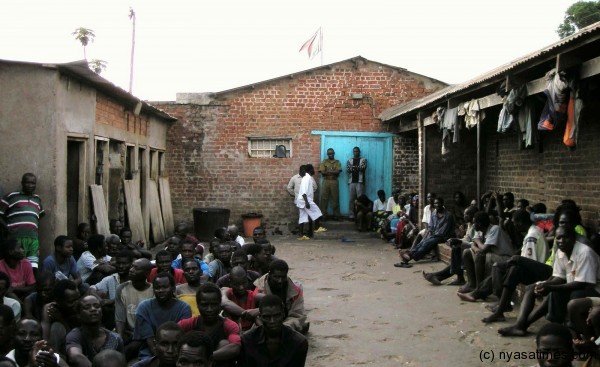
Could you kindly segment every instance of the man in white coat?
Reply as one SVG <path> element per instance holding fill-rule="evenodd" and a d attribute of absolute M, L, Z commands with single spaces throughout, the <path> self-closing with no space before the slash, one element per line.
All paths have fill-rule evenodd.
<path fill-rule="evenodd" d="M 299 240 L 309 240 L 312 236 L 312 222 L 314 221 L 316 227 L 315 232 L 324 232 L 327 230 L 320 226 L 320 218 L 322 217 L 322 213 L 318 206 L 314 203 L 314 194 L 313 181 L 312 177 L 315 172 L 314 168 L 310 163 L 305 166 L 305 174 L 302 179 L 297 197 L 296 198 L 296 205 L 299 209 Z"/>

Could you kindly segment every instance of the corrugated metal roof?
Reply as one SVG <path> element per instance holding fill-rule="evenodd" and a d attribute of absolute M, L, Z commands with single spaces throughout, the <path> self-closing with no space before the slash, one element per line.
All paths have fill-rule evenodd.
<path fill-rule="evenodd" d="M 385 110 L 380 114 L 379 118 L 383 121 L 387 121 L 429 105 L 437 103 L 439 101 L 460 93 L 460 92 L 491 80 L 500 76 L 504 76 L 510 71 L 522 65 L 532 62 L 549 54 L 558 54 L 561 48 L 584 41 L 589 38 L 600 36 L 600 21 L 589 26 L 570 36 L 560 40 L 544 48 L 535 51 L 531 53 L 495 68 L 488 72 L 471 79 L 463 83 L 453 85 L 438 91 L 428 96 L 399 106 L 395 106 Z"/>
<path fill-rule="evenodd" d="M 242 90 L 250 88 L 255 88 L 260 85 L 278 81 L 284 79 L 289 79 L 294 77 L 294 75 L 313 72 L 322 69 L 329 69 L 336 65 L 348 62 L 355 62 L 359 60 L 379 65 L 402 72 L 406 72 L 426 78 L 430 79 L 431 81 L 447 85 L 448 84 L 433 78 L 412 72 L 404 68 L 369 60 L 359 55 L 351 58 L 333 63 L 320 66 L 313 68 L 300 71 L 282 76 L 234 88 L 218 92 L 211 94 L 214 96 L 218 96 Z"/>
<path fill-rule="evenodd" d="M 138 98 L 97 74 L 90 69 L 86 60 L 81 60 L 69 63 L 51 64 L 18 61 L 4 60 L 0 59 L 0 63 L 19 64 L 37 66 L 44 68 L 55 69 L 62 73 L 76 78 L 84 82 L 102 92 L 122 102 L 129 104 L 134 108 L 138 103 L 142 102 L 142 107 L 141 111 L 145 113 L 151 114 L 168 121 L 176 121 L 176 118 L 154 106 Z"/>

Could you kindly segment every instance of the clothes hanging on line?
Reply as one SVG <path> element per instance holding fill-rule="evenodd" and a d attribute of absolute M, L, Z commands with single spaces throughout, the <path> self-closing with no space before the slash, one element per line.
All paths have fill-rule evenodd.
<path fill-rule="evenodd" d="M 509 92 L 508 96 L 504 102 L 502 109 L 499 115 L 498 126 L 497 131 L 503 133 L 509 130 L 513 123 L 514 123 L 515 117 L 519 110 L 519 108 L 524 102 L 526 95 L 526 85 L 521 85 L 520 87 L 514 88 Z"/>
<path fill-rule="evenodd" d="M 550 131 L 566 122 L 567 118 L 567 111 L 569 99 L 569 84 L 565 72 L 556 72 L 556 69 L 552 69 L 546 74 L 547 84 L 544 93 L 547 98 L 538 125 L 538 130 Z"/>

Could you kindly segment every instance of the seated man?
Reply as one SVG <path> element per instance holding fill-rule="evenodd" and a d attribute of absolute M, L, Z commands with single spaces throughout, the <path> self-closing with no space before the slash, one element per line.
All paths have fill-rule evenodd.
<path fill-rule="evenodd" d="M 156 332 L 156 356 L 146 358 L 134 364 L 132 367 L 174 367 L 177 362 L 177 347 L 183 335 L 181 328 L 176 322 L 168 321 L 161 325 Z"/>
<path fill-rule="evenodd" d="M 177 364 L 178 367 L 209 367 L 213 366 L 213 345 L 209 336 L 205 333 L 201 331 L 191 331 L 182 336 L 179 344 Z"/>
<path fill-rule="evenodd" d="M 19 366 L 48 366 L 52 367 L 63 366 L 69 366 L 42 338 L 42 330 L 41 325 L 37 321 L 29 319 L 23 319 L 16 324 L 14 343 L 15 349 L 8 353 L 7 357 Z"/>
<path fill-rule="evenodd" d="M 266 231 L 264 227 L 258 227 L 254 228 L 252 236 L 253 240 L 253 243 L 257 244 L 259 239 L 267 239 Z"/>
<path fill-rule="evenodd" d="M 238 325 L 230 319 L 223 318 L 220 314 L 222 309 L 221 304 L 221 291 L 214 283 L 205 283 L 200 288 L 197 294 L 197 302 L 200 312 L 200 316 L 190 318 L 182 320 L 178 323 L 183 331 L 197 330 L 206 332 L 215 347 L 213 358 L 220 366 L 233 366 L 240 353 L 240 333 Z"/>
<path fill-rule="evenodd" d="M 258 310 L 257 306 L 264 294 L 258 293 L 248 290 L 248 278 L 245 270 L 241 267 L 237 266 L 232 269 L 230 273 L 230 288 L 225 287 L 221 289 L 222 297 L 222 306 L 224 310 L 224 315 L 234 321 L 239 323 L 243 332 L 249 330 L 253 325 L 258 315 Z"/>
<path fill-rule="evenodd" d="M 229 241 L 218 245 L 216 252 L 216 258 L 209 263 L 209 274 L 211 279 L 216 282 L 219 278 L 227 274 L 231 269 L 231 263 L 232 245 Z M 235 245 L 232 246 L 235 247 Z"/>
<path fill-rule="evenodd" d="M 547 306 L 544 302 L 534 310 L 532 305 L 526 312 L 522 309 L 516 324 L 497 330 L 501 335 L 510 336 L 521 336 L 526 335 L 527 327 L 536 320 L 540 310 L 547 311 L 546 318 L 550 321 L 556 321 L 563 322 L 567 312 L 567 304 L 570 300 L 586 297 L 598 297 L 598 278 L 598 257 L 589 247 L 577 241 L 573 227 L 557 227 L 555 242 L 558 248 L 551 278 L 543 282 L 538 282 L 533 286 L 533 295 L 542 296 L 549 294 Z"/>
<path fill-rule="evenodd" d="M 193 260 L 197 262 L 199 267 L 202 271 L 202 274 L 206 274 L 206 280 L 208 280 L 209 266 L 200 259 L 195 258 L 195 249 L 196 245 L 190 241 L 184 240 L 181 245 L 181 249 L 180 254 L 181 256 L 172 261 L 171 267 L 175 269 L 179 269 L 183 270 L 183 263 L 189 260 Z"/>
<path fill-rule="evenodd" d="M 183 270 L 179 269 L 175 269 L 171 267 L 173 259 L 172 253 L 166 250 L 161 250 L 156 253 L 155 258 L 156 263 L 156 267 L 151 270 L 147 278 L 148 282 L 153 283 L 154 279 L 158 273 L 166 272 L 170 274 L 174 279 L 176 284 L 182 284 L 186 282 L 185 278 L 183 274 Z"/>
<path fill-rule="evenodd" d="M 278 296 L 285 301 L 286 319 L 285 317 L 284 324 L 299 332 L 304 333 L 308 332 L 309 324 L 306 320 L 307 316 L 304 307 L 303 291 L 294 283 L 288 275 L 289 268 L 287 263 L 283 260 L 277 260 L 270 263 L 269 272 L 255 281 L 255 285 L 258 291 L 267 295 L 272 294 Z"/>
<path fill-rule="evenodd" d="M 245 245 L 245 241 L 243 237 L 239 235 L 239 231 L 238 227 L 234 224 L 227 226 L 227 229 L 230 235 L 230 238 L 237 243 L 238 243 L 239 247 L 243 247 Z"/>
<path fill-rule="evenodd" d="M 139 353 L 141 342 L 133 342 L 132 337 L 136 319 L 136 312 L 139 305 L 142 301 L 152 298 L 154 294 L 152 285 L 146 281 L 147 277 L 151 270 L 152 266 L 149 260 L 145 258 L 141 258 L 134 261 L 129 270 L 128 281 L 120 284 L 117 288 L 115 299 L 115 318 L 116 330 L 123 340 L 125 347 L 125 354 L 128 360 L 135 358 Z"/>
<path fill-rule="evenodd" d="M 184 275 L 187 283 L 176 285 L 176 294 L 177 298 L 185 302 L 190 306 L 192 313 L 192 317 L 200 315 L 196 301 L 196 294 L 203 282 L 201 281 L 202 273 L 197 262 L 193 259 L 184 262 L 183 265 Z"/>
<path fill-rule="evenodd" d="M 176 365 L 178 352 L 178 345 L 183 333 L 180 327 L 174 322 L 169 321 L 163 324 L 158 328 L 155 339 L 155 343 L 156 355 L 151 357 L 146 358 L 134 364 L 132 367 L 175 367 Z"/>
<path fill-rule="evenodd" d="M 115 350 L 122 353 L 124 348 L 122 339 L 118 334 L 102 327 L 102 308 L 100 298 L 94 295 L 88 295 L 81 298 L 78 304 L 78 311 L 81 322 L 81 326 L 73 329 L 66 335 L 66 351 L 70 366 L 80 367 L 87 367 L 91 366 L 91 362 L 97 354 L 103 350 Z"/>
<path fill-rule="evenodd" d="M 13 311 L 10 307 L 4 304 L 0 304 L 0 356 L 3 356 L 10 352 L 13 343 L 15 330 L 15 319 Z"/>
<path fill-rule="evenodd" d="M 186 303 L 175 298 L 175 281 L 171 274 L 163 272 L 156 275 L 153 284 L 154 298 L 148 299 L 141 302 L 138 307 L 136 313 L 136 321 L 133 336 L 133 340 L 141 342 L 140 357 L 146 357 L 155 354 L 155 342 L 154 337 L 159 326 L 168 321 L 177 322 L 191 317 L 191 309 Z"/>
<path fill-rule="evenodd" d="M 46 271 L 42 271 L 38 273 L 37 280 L 36 291 L 26 297 L 24 304 L 24 318 L 34 319 L 41 323 L 42 317 L 43 307 L 54 300 L 53 296 L 53 292 L 56 281 L 55 278 L 55 274 Z"/>
<path fill-rule="evenodd" d="M 11 294 L 23 300 L 35 290 L 36 281 L 33 272 L 32 264 L 25 258 L 25 254 L 22 244 L 13 238 L 6 241 L 0 247 L 2 258 L 0 261 L 0 272 L 7 274 L 10 279 L 11 289 Z"/>
<path fill-rule="evenodd" d="M 110 263 L 111 258 L 107 254 L 108 248 L 103 235 L 91 235 L 88 241 L 88 251 L 83 252 L 77 263 L 77 267 L 79 271 L 82 281 L 90 285 L 94 285 L 103 278 L 108 275 L 113 274 L 116 270 Z"/>
<path fill-rule="evenodd" d="M 80 223 L 77 228 L 77 233 L 76 238 L 73 239 L 73 256 L 76 261 L 81 257 L 82 253 L 88 250 L 88 242 L 91 232 L 91 226 L 87 223 Z"/>
<path fill-rule="evenodd" d="M 53 293 L 55 301 L 45 305 L 42 312 L 41 324 L 43 331 L 43 339 L 48 341 L 48 344 L 57 352 L 66 356 L 65 345 L 65 337 L 70 330 L 80 325 L 79 314 L 78 316 L 77 308 L 80 294 L 77 286 L 72 280 L 64 279 L 56 282 Z"/>
<path fill-rule="evenodd" d="M 367 196 L 363 194 L 356 199 L 354 207 L 354 215 L 356 223 L 356 227 L 359 232 L 364 231 L 369 231 L 372 229 L 373 209 L 373 203 Z"/>
<path fill-rule="evenodd" d="M 241 362 L 243 366 L 271 367 L 304 367 L 308 348 L 307 340 L 303 335 L 284 325 L 285 313 L 285 306 L 279 297 L 272 295 L 266 295 L 260 303 L 260 318 L 262 325 L 257 327 L 242 335 L 242 347 Z"/>
<path fill-rule="evenodd" d="M 459 289 L 458 293 L 469 293 L 475 290 L 483 281 L 486 275 L 486 268 L 491 270 L 492 263 L 508 260 L 514 253 L 512 242 L 506 232 L 499 227 L 501 226 L 491 224 L 488 213 L 482 212 L 478 212 L 474 215 L 473 224 L 475 229 L 478 233 L 474 236 L 472 247 L 463 251 L 463 264 L 467 273 L 468 283 L 463 286 Z"/>
<path fill-rule="evenodd" d="M 429 273 L 423 272 L 423 276 L 426 280 L 435 285 L 441 285 L 441 281 L 451 277 L 452 275 L 456 275 L 456 279 L 447 285 L 452 285 L 461 286 L 465 284 L 464 273 L 462 266 L 462 254 L 464 250 L 470 248 L 475 234 L 473 223 L 473 215 L 477 212 L 477 208 L 471 206 L 465 209 L 463 217 L 467 226 L 465 235 L 462 239 L 452 238 L 447 241 L 448 245 L 451 246 L 451 251 L 450 264 L 443 269 L 437 272 Z"/>
<path fill-rule="evenodd" d="M 248 280 L 248 290 L 255 290 L 254 281 L 261 276 L 258 272 L 249 269 L 250 261 L 249 263 L 247 251 L 246 253 L 245 248 L 251 248 L 252 244 L 251 245 L 245 246 L 244 249 L 237 250 L 232 254 L 231 259 L 231 267 L 241 266 L 246 272 Z M 216 285 L 220 288 L 227 287 L 231 287 L 230 282 L 230 274 L 226 274 L 220 278 L 216 281 Z M 268 272 L 268 268 L 264 272 Z"/>
<path fill-rule="evenodd" d="M 79 287 L 82 282 L 77 266 L 76 262 L 73 256 L 73 241 L 66 236 L 60 235 L 62 236 L 57 236 L 54 242 L 54 246 L 55 250 L 54 255 L 50 255 L 44 259 L 42 266 L 42 270 L 54 273 L 57 280 L 64 279 L 69 279 L 74 281 Z"/>
<path fill-rule="evenodd" d="M 125 227 L 120 230 L 119 235 L 120 240 L 122 246 L 126 247 L 128 250 L 133 251 L 135 258 L 139 258 L 143 257 L 152 260 L 152 254 L 148 251 L 144 249 L 144 242 L 140 240 L 135 243 L 132 242 L 132 233 L 131 228 Z"/>
<path fill-rule="evenodd" d="M 412 267 L 408 263 L 411 259 L 416 261 L 421 259 L 435 248 L 436 248 L 439 243 L 446 241 L 454 235 L 454 223 L 452 215 L 449 211 L 444 208 L 444 201 L 441 197 L 434 200 L 434 207 L 435 209 L 431 216 L 427 233 L 424 237 L 423 240 L 410 250 L 400 250 L 400 256 L 403 261 L 393 265 L 397 267 Z"/>
<path fill-rule="evenodd" d="M 555 323 L 548 323 L 541 327 L 536 336 L 536 353 L 539 367 L 553 366 L 558 367 L 571 367 L 574 355 L 573 340 L 569 328 L 563 325 Z M 555 356 L 561 356 L 558 358 Z"/>

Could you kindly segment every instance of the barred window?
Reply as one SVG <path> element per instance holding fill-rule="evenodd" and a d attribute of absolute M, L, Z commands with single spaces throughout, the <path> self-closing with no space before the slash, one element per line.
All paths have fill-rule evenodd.
<path fill-rule="evenodd" d="M 292 156 L 292 139 L 287 137 L 278 138 L 262 137 L 248 137 L 248 153 L 250 157 L 259 158 L 269 158 L 271 157 L 288 158 Z M 279 150 L 277 146 L 282 146 Z M 285 148 L 285 154 L 283 151 L 283 147 Z"/>

